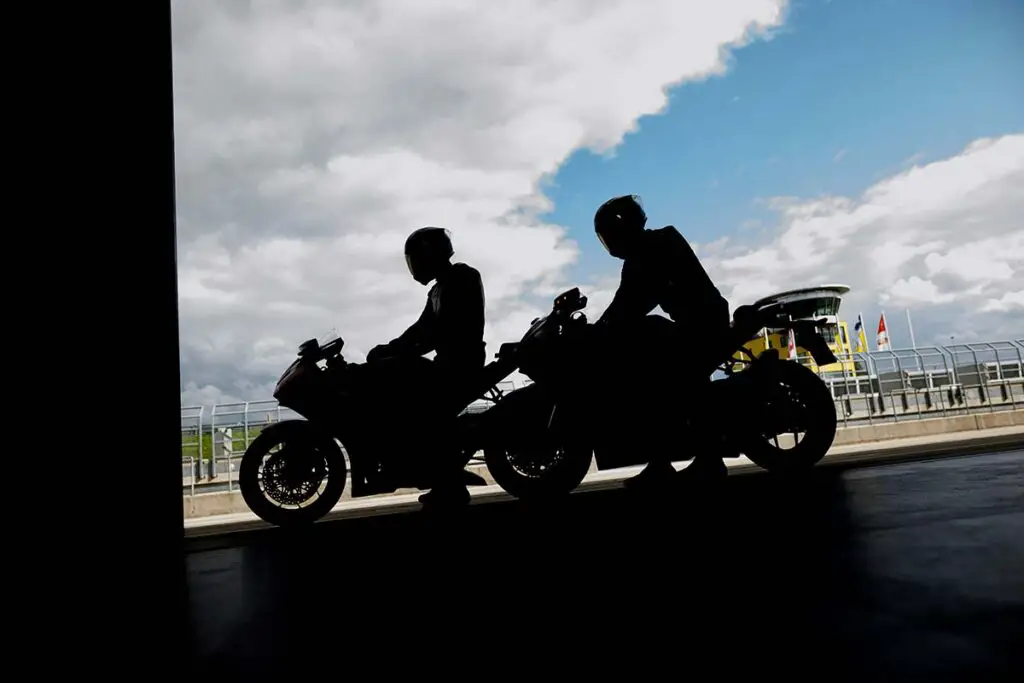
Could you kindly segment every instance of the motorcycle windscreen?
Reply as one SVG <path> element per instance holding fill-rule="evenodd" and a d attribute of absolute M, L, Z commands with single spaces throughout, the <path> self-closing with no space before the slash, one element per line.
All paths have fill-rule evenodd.
<path fill-rule="evenodd" d="M 793 328 L 796 345 L 808 351 L 818 366 L 830 365 L 838 362 L 838 359 L 818 331 L 813 323 L 793 323 Z"/>
<path fill-rule="evenodd" d="M 324 347 L 334 341 L 341 339 L 341 338 L 336 328 L 333 327 L 322 335 L 317 338 L 320 347 Z"/>

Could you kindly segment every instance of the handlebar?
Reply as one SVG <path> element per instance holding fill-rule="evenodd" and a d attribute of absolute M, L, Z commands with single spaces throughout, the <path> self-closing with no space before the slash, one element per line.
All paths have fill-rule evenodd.
<path fill-rule="evenodd" d="M 555 313 L 566 313 L 571 314 L 581 310 L 587 306 L 588 300 L 586 296 L 580 293 L 579 288 L 574 288 L 564 292 L 555 299 L 552 310 Z"/>
<path fill-rule="evenodd" d="M 329 356 L 341 351 L 344 345 L 344 341 L 339 337 L 320 347 L 321 354 L 325 357 Z"/>
<path fill-rule="evenodd" d="M 344 345 L 344 340 L 339 337 L 321 346 L 316 339 L 311 339 L 304 342 L 300 345 L 298 353 L 300 358 L 311 359 L 315 362 L 326 359 L 339 354 Z"/>
<path fill-rule="evenodd" d="M 517 351 L 519 347 L 519 342 L 509 342 L 501 344 L 498 351 L 494 356 L 496 359 L 511 358 Z"/>

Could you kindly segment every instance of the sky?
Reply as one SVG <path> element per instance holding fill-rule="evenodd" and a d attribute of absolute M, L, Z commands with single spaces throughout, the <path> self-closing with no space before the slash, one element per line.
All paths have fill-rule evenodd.
<path fill-rule="evenodd" d="M 352 361 L 401 332 L 421 311 L 426 291 L 409 277 L 401 250 L 404 238 L 422 224 L 450 228 L 457 256 L 481 270 L 486 288 L 489 349 L 518 338 L 558 292 L 577 285 L 590 297 L 589 316 L 597 316 L 613 294 L 621 264 L 604 253 L 593 235 L 592 212 L 608 197 L 628 193 L 641 194 L 653 227 L 673 224 L 688 238 L 733 308 L 785 288 L 836 282 L 850 285 L 840 316 L 852 322 L 863 311 L 870 332 L 885 310 L 894 347 L 909 346 L 904 309 L 912 311 L 916 343 L 1024 338 L 1024 48 L 1024 3 L 1008 0 L 901 2 L 894 0 L 559 0 L 522 0 L 505 4 L 477 0 L 218 1 L 173 3 L 182 406 L 265 399 L 302 341 L 336 328 Z"/>

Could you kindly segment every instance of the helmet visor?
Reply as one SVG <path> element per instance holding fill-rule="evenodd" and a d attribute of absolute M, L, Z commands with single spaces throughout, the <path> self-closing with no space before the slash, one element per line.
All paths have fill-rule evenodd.
<path fill-rule="evenodd" d="M 414 280 L 422 284 L 425 284 L 434 278 L 431 272 L 432 268 L 429 264 L 429 260 L 425 258 L 422 254 L 406 254 L 405 258 L 408 269 Z"/>
<path fill-rule="evenodd" d="M 616 234 L 608 235 L 598 232 L 597 236 L 601 244 L 610 255 L 616 258 L 625 258 L 625 243 L 626 235 Z"/>

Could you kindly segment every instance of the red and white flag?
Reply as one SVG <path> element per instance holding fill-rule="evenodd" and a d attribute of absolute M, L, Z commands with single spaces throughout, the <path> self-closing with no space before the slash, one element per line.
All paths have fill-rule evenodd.
<path fill-rule="evenodd" d="M 880 319 L 877 334 L 877 349 L 880 351 L 884 351 L 889 350 L 890 345 L 884 312 L 882 312 Z"/>
<path fill-rule="evenodd" d="M 791 360 L 797 360 L 797 352 L 794 332 L 791 328 L 788 332 L 788 358 Z"/>

